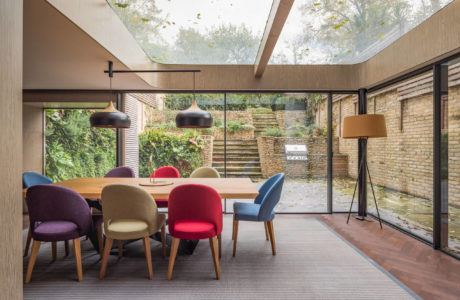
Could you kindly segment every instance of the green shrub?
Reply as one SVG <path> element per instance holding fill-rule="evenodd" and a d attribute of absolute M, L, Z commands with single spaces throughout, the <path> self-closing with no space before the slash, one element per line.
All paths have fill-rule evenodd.
<path fill-rule="evenodd" d="M 292 125 L 287 128 L 287 136 L 294 137 L 303 137 L 307 136 L 307 134 L 308 128 L 301 124 L 297 123 Z"/>
<path fill-rule="evenodd" d="M 188 177 L 193 170 L 201 166 L 200 150 L 203 146 L 204 142 L 199 136 L 198 131 L 190 130 L 185 131 L 181 134 L 167 133 L 160 129 L 152 129 L 139 134 L 139 177 L 147 177 L 150 175 L 149 166 L 149 157 L 152 156 L 153 160 L 153 167 L 156 169 L 163 166 L 173 166 L 177 168 L 183 177 Z"/>
<path fill-rule="evenodd" d="M 228 121 L 227 124 L 227 128 L 229 133 L 235 133 L 241 130 L 247 131 L 255 128 L 252 125 L 248 124 L 244 124 L 239 122 L 233 121 Z"/>
<path fill-rule="evenodd" d="M 90 126 L 89 118 L 93 111 L 80 109 L 47 109 L 45 112 L 46 123 L 45 138 L 46 159 L 45 170 L 45 175 L 54 181 L 58 181 L 70 179 L 78 177 L 102 177 L 110 170 L 116 166 L 116 132 L 112 129 L 96 128 Z"/>
<path fill-rule="evenodd" d="M 269 127 L 271 128 L 267 128 L 262 132 L 262 136 L 280 137 L 281 137 L 285 136 L 284 132 L 278 127 Z"/>

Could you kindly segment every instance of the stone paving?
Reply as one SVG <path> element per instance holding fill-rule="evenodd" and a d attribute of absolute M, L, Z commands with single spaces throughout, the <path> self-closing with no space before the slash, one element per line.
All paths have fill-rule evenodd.
<path fill-rule="evenodd" d="M 432 241 L 432 201 L 402 193 L 382 187 L 375 187 L 376 196 L 380 210 L 381 218 L 427 240 Z M 327 179 L 286 179 L 283 189 L 281 200 L 275 209 L 279 213 L 322 213 L 327 211 Z M 337 179 L 333 180 L 333 212 L 348 212 L 352 198 L 355 180 L 347 178 Z M 455 254 L 460 254 L 460 209 L 455 207 L 449 206 L 449 247 Z M 368 195 L 369 211 L 375 214 L 375 207 L 373 201 L 371 189 L 369 185 L 368 190 Z M 232 212 L 233 201 L 227 199 L 227 212 Z M 357 194 L 356 196 L 353 211 L 357 211 Z M 260 181 L 255 184 L 260 187 L 264 181 Z M 250 201 L 246 200 L 234 200 L 237 201 Z"/>

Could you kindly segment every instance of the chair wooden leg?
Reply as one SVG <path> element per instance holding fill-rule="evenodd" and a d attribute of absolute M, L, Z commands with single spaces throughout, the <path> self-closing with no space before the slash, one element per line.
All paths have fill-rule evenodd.
<path fill-rule="evenodd" d="M 162 248 L 162 253 L 163 257 L 166 257 L 166 233 L 165 226 L 164 224 L 161 228 L 161 232 Z"/>
<path fill-rule="evenodd" d="M 273 221 L 269 221 L 268 224 L 268 229 L 270 237 L 270 239 L 272 250 L 272 254 L 275 255 L 276 255 L 276 251 L 275 238 L 274 234 Z"/>
<path fill-rule="evenodd" d="M 172 274 L 176 257 L 180 239 L 176 238 L 173 237 L 171 246 L 169 262 L 167 277 L 168 281 L 172 279 Z"/>
<path fill-rule="evenodd" d="M 28 254 L 29 249 L 32 238 L 31 234 L 31 230 L 29 226 L 28 232 L 25 248 L 24 252 L 24 256 L 25 258 Z"/>
<path fill-rule="evenodd" d="M 238 220 L 234 220 L 234 231 L 233 248 L 233 256 L 237 255 L 236 254 L 237 239 L 238 233 L 238 225 L 239 221 Z"/>
<path fill-rule="evenodd" d="M 103 254 L 101 267 L 100 274 L 100 279 L 102 279 L 105 277 L 108 260 L 112 246 L 113 242 L 113 239 L 109 238 L 106 238 L 104 251 Z"/>
<path fill-rule="evenodd" d="M 82 279 L 82 270 L 81 253 L 80 238 L 75 238 L 77 239 L 73 239 L 73 243 L 75 259 L 77 271 L 77 275 L 78 281 L 81 281 Z"/>
<path fill-rule="evenodd" d="M 66 239 L 64 243 L 65 247 L 65 256 L 68 256 L 70 251 L 69 250 L 69 241 L 67 240 Z"/>
<path fill-rule="evenodd" d="M 218 256 L 217 244 L 216 237 L 214 237 L 209 239 L 210 246 L 212 254 L 215 270 L 217 280 L 220 280 L 220 268 Z"/>
<path fill-rule="evenodd" d="M 219 258 L 220 260 L 222 253 L 222 249 L 221 251 L 222 245 L 222 238 L 220 233 L 217 237 L 218 241 Z"/>
<path fill-rule="evenodd" d="M 57 256 L 57 242 L 52 242 L 52 261 L 55 261 Z"/>
<path fill-rule="evenodd" d="M 40 245 L 41 244 L 40 241 L 35 241 L 34 239 L 32 246 L 31 254 L 29 260 L 26 276 L 25 282 L 26 284 L 30 283 L 32 273 L 37 256 L 39 251 Z"/>
<path fill-rule="evenodd" d="M 150 245 L 150 237 L 148 236 L 143 238 L 143 242 L 146 260 L 147 261 L 148 275 L 149 279 L 152 280 L 153 278 L 153 272 Z"/>
<path fill-rule="evenodd" d="M 269 233 L 268 226 L 268 222 L 264 222 L 265 232 L 267 242 L 268 240 L 269 242 Z"/>
<path fill-rule="evenodd" d="M 102 259 L 103 255 L 104 248 L 103 247 L 103 238 L 102 223 L 98 225 L 97 230 L 98 241 L 99 251 L 101 259 Z"/>
<path fill-rule="evenodd" d="M 123 242 L 122 240 L 118 240 L 118 256 L 120 259 L 123 255 Z"/>
<path fill-rule="evenodd" d="M 232 234 L 232 240 L 234 240 L 235 228 L 235 220 L 233 217 L 233 221 Z"/>

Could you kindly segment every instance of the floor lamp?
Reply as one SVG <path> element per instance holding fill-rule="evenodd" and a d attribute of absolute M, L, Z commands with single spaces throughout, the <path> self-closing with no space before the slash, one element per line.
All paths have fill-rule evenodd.
<path fill-rule="evenodd" d="M 345 117 L 343 121 L 343 129 L 342 138 L 352 139 L 350 138 L 358 139 L 367 145 L 368 138 L 372 138 L 387 137 L 386 127 L 384 115 L 378 114 L 365 114 L 359 115 Z M 372 181 L 367 161 L 367 155 L 364 155 L 361 159 L 359 166 L 357 179 L 355 184 L 353 196 L 347 219 L 347 223 L 348 225 L 356 190 L 361 173 L 367 171 L 372 190 L 374 200 L 381 229 L 382 229 L 382 225 L 379 212 Z M 365 220 L 363 216 L 361 220 Z"/>

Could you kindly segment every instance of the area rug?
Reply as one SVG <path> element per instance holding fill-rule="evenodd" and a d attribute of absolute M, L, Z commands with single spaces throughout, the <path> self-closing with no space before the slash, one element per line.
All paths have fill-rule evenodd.
<path fill-rule="evenodd" d="M 278 216 L 274 221 L 277 251 L 277 256 L 272 256 L 270 244 L 265 238 L 264 223 L 240 222 L 236 257 L 232 257 L 232 215 L 224 216 L 224 224 L 221 265 L 221 280 L 216 280 L 208 241 L 204 240 L 199 243 L 193 255 L 182 255 L 177 257 L 172 281 L 166 280 L 168 257 L 162 259 L 160 243 L 151 240 L 154 280 L 147 280 L 147 270 L 141 241 L 135 242 L 126 246 L 124 256 L 120 259 L 114 255 L 110 257 L 105 280 L 98 279 L 100 264 L 99 255 L 93 250 L 89 241 L 82 240 L 83 282 L 77 282 L 73 253 L 65 258 L 63 242 L 58 243 L 58 260 L 51 262 L 51 243 L 42 244 L 30 284 L 24 286 L 24 299 L 410 299 L 419 298 L 413 292 L 316 218 L 300 216 Z M 28 256 L 24 260 L 24 275 L 28 262 Z M 24 239 L 28 232 L 24 231 Z"/>

